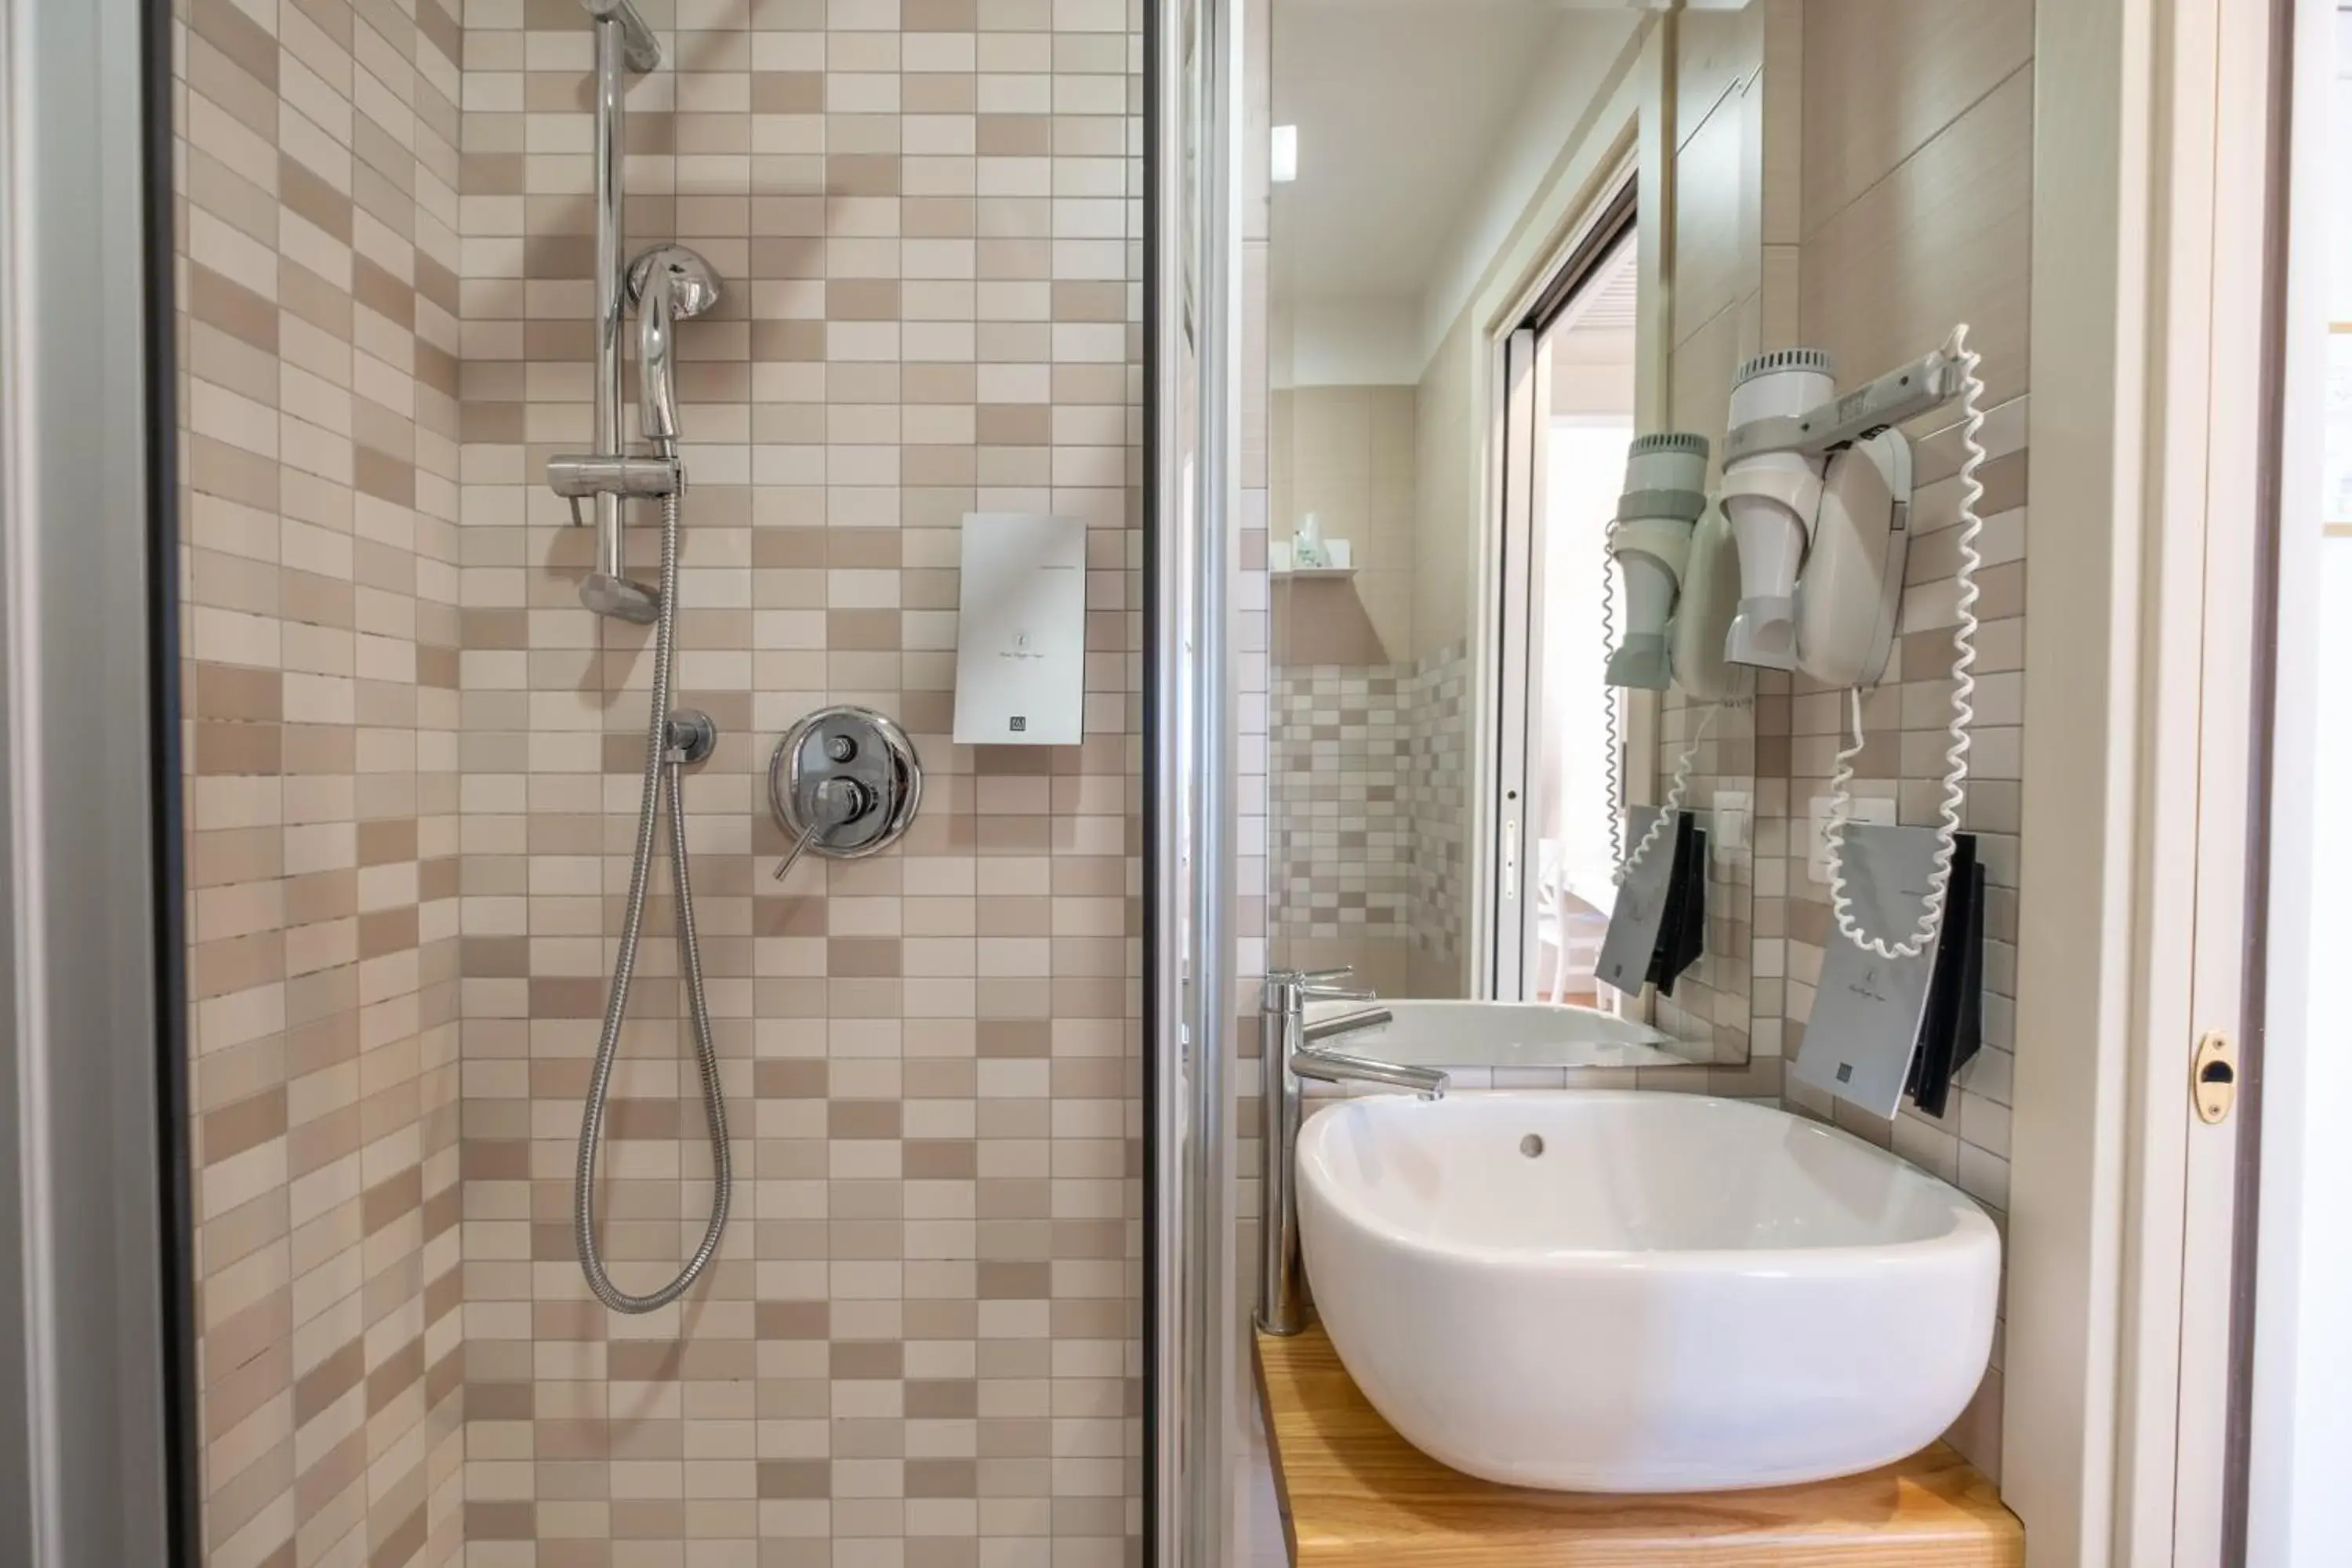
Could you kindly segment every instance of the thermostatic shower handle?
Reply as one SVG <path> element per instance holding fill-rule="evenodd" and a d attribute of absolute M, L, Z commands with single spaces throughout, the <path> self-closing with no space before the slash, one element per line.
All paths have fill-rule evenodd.
<path fill-rule="evenodd" d="M 870 792 L 855 780 L 838 777 L 823 781 L 814 790 L 815 810 L 793 847 L 778 864 L 772 875 L 775 880 L 782 880 L 795 863 L 819 837 L 858 819 L 871 808 Z"/>

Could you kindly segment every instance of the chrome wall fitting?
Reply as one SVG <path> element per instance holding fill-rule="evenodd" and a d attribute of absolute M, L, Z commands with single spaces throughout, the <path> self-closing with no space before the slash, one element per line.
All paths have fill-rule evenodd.
<path fill-rule="evenodd" d="M 897 722 L 875 710 L 845 703 L 817 710 L 797 721 L 774 748 L 769 771 L 771 804 L 777 820 L 794 839 L 793 847 L 775 869 L 780 879 L 803 852 L 811 850 L 828 858 L 856 858 L 877 853 L 898 840 L 915 817 L 921 794 L 921 766 L 909 739 Z"/>
<path fill-rule="evenodd" d="M 667 721 L 666 738 L 671 759 L 688 764 L 700 763 L 710 755 L 717 744 L 718 731 L 714 721 L 703 710 L 688 708 L 673 710 Z"/>

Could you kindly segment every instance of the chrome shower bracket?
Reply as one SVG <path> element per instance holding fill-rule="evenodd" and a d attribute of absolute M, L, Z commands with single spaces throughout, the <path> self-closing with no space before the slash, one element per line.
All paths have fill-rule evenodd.
<path fill-rule="evenodd" d="M 717 745 L 718 733 L 715 722 L 706 711 L 691 708 L 679 708 L 672 710 L 667 721 L 665 738 L 669 761 L 689 765 L 699 763 L 708 759 Z"/>
<path fill-rule="evenodd" d="M 573 524 L 580 525 L 586 521 L 580 504 L 582 500 L 606 495 L 622 498 L 667 496 L 684 492 L 683 470 L 677 458 L 665 456 L 563 454 L 548 458 L 547 470 L 551 489 L 571 503 Z"/>
<path fill-rule="evenodd" d="M 876 854 L 899 840 L 912 822 L 920 801 L 922 770 L 911 742 L 899 724 L 874 710 L 845 704 L 822 708 L 802 718 L 780 741 L 772 757 L 769 773 L 771 805 L 777 820 L 794 842 L 793 851 L 777 869 L 779 878 L 803 849 L 832 858 L 856 858 Z"/>

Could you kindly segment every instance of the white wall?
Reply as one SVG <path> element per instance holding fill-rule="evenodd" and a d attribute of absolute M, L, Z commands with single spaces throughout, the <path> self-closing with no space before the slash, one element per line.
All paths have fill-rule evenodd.
<path fill-rule="evenodd" d="M 1276 300 L 1273 312 L 1270 374 L 1275 389 L 1296 387 L 1410 385 L 1419 381 L 1425 358 L 1420 342 L 1418 302 L 1412 299 L 1326 299 Z"/>

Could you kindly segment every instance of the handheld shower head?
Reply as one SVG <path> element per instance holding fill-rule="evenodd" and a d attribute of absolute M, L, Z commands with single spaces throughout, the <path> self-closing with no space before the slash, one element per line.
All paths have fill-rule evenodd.
<path fill-rule="evenodd" d="M 643 434 L 667 453 L 674 450 L 680 430 L 674 356 L 673 324 L 703 313 L 719 302 L 720 284 L 717 273 L 702 257 L 684 246 L 662 245 L 647 248 L 634 259 L 627 271 L 626 294 L 638 311 L 638 347 L 641 386 L 639 402 Z"/>

